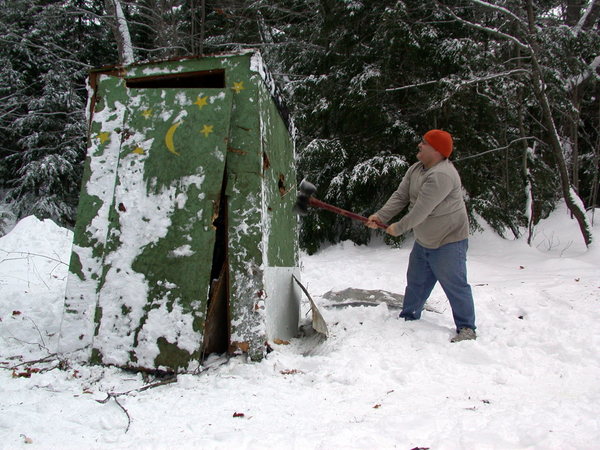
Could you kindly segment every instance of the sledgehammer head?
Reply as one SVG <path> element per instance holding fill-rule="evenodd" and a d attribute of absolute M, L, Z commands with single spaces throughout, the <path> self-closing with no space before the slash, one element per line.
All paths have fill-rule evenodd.
<path fill-rule="evenodd" d="M 304 215 L 308 213 L 308 207 L 310 200 L 312 196 L 316 191 L 316 187 L 311 183 L 306 180 L 302 180 L 298 188 L 298 192 L 297 201 L 294 207 L 295 212 L 300 215 Z"/>

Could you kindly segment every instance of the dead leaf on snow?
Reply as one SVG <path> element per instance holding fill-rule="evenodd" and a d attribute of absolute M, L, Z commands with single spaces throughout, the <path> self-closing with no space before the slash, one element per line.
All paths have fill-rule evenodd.
<path fill-rule="evenodd" d="M 240 342 L 235 341 L 231 342 L 230 347 L 229 349 L 230 353 L 235 353 L 239 351 L 244 352 L 242 353 L 247 353 L 251 345 L 247 342 Z"/>
<path fill-rule="evenodd" d="M 283 375 L 289 375 L 301 374 L 305 373 L 297 369 L 284 369 L 286 370 L 282 370 L 279 372 Z"/>
<path fill-rule="evenodd" d="M 13 378 L 20 378 L 18 377 L 26 378 L 30 378 L 32 374 L 41 372 L 40 371 L 40 369 L 36 368 L 27 368 L 23 371 L 19 372 L 15 369 L 13 370 L 12 375 Z"/>

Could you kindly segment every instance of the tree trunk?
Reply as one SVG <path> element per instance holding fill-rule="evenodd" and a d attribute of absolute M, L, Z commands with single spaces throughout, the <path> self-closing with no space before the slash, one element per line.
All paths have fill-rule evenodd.
<path fill-rule="evenodd" d="M 600 16 L 600 0 L 593 0 L 587 5 L 587 9 L 583 13 L 578 22 L 576 26 L 576 31 L 581 30 L 589 30 L 595 25 L 597 21 Z"/>
<path fill-rule="evenodd" d="M 531 49 L 532 75 L 532 82 L 535 94 L 538 99 L 542 110 L 543 122 L 547 129 L 550 147 L 554 157 L 560 177 L 562 193 L 568 208 L 577 221 L 586 246 L 590 245 L 592 241 L 592 237 L 591 228 L 589 224 L 581 201 L 572 186 L 564 157 L 563 150 L 553 116 L 549 101 L 544 88 L 543 73 L 538 61 L 539 50 L 535 38 L 535 24 L 533 18 L 533 9 L 532 0 L 527 0 L 527 6 L 530 28 L 529 44 Z"/>
<path fill-rule="evenodd" d="M 577 24 L 581 16 L 581 12 L 586 2 L 583 0 L 568 0 L 566 8 L 566 23 L 568 26 L 573 27 Z"/>
<path fill-rule="evenodd" d="M 526 140 L 523 140 L 522 172 L 523 174 L 525 195 L 526 199 L 524 215 L 527 219 L 527 241 L 528 245 L 531 245 L 534 235 L 534 228 L 536 219 L 535 208 L 535 199 L 534 195 L 532 177 L 530 173 L 528 165 L 529 153 L 529 145 Z M 523 101 L 519 102 L 520 107 L 519 116 L 519 130 L 522 138 L 526 137 L 525 127 L 523 118 L 524 114 L 523 109 Z"/>
<path fill-rule="evenodd" d="M 578 87 L 574 86 L 572 94 L 572 104 L 573 112 L 570 114 L 568 119 L 569 123 L 569 128 L 568 133 L 570 137 L 572 147 L 571 160 L 572 181 L 575 191 L 579 194 L 580 190 L 579 181 L 580 181 L 579 174 L 579 151 L 578 132 L 580 115 L 579 110 Z"/>
<path fill-rule="evenodd" d="M 199 54 L 204 56 L 204 43 L 205 37 L 206 15 L 206 9 L 205 0 L 201 0 L 201 7 L 200 5 L 201 11 L 200 34 Z"/>
<path fill-rule="evenodd" d="M 540 74 L 539 67 L 536 67 L 533 71 L 534 78 L 533 82 L 536 95 L 542 107 L 543 121 L 548 130 L 550 145 L 558 170 L 560 178 L 562 191 L 567 207 L 577 221 L 587 247 L 592 241 L 592 236 L 590 226 L 585 215 L 583 205 L 571 184 L 560 141 L 552 115 L 547 96 L 543 89 Z"/>
<path fill-rule="evenodd" d="M 596 141 L 595 150 L 594 148 L 593 168 L 594 166 L 590 195 L 588 203 L 592 209 L 592 226 L 594 222 L 595 209 L 597 205 L 599 185 L 600 150 L 600 135 L 598 135 Z M 599 129 L 600 127 L 600 107 L 599 109 Z"/>
<path fill-rule="evenodd" d="M 133 49 L 128 25 L 124 15 L 120 0 L 105 0 L 105 6 L 108 14 L 112 19 L 111 25 L 117 46 L 119 57 L 119 61 L 121 65 L 128 65 L 133 63 L 134 61 Z"/>

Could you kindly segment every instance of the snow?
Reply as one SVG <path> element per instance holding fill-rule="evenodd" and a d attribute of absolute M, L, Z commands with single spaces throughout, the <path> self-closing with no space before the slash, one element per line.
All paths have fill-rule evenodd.
<path fill-rule="evenodd" d="M 396 250 L 379 243 L 357 247 L 348 242 L 325 248 L 313 256 L 302 255 L 302 280 L 318 304 L 330 330 L 328 340 L 311 333 L 276 346 L 261 363 L 211 356 L 198 374 L 179 375 L 176 382 L 141 390 L 155 379 L 112 367 L 90 366 L 56 359 L 55 352 L 61 317 L 72 234 L 50 221 L 27 217 L 0 241 L 0 370 L 0 448 L 18 448 L 30 443 L 33 448 L 374 449 L 428 447 L 432 449 L 590 449 L 598 445 L 600 434 L 600 251 L 597 245 L 586 251 L 576 223 L 562 206 L 539 226 L 531 248 L 523 239 L 507 241 L 486 230 L 471 237 L 468 264 L 478 319 L 478 340 L 452 344 L 448 340 L 455 333 L 447 300 L 437 286 L 421 321 L 406 322 L 397 319 L 398 312 L 387 305 L 327 308 L 322 297 L 327 291 L 354 288 L 403 293 L 410 240 Z M 307 300 L 303 299 L 303 316 L 309 317 Z M 600 226 L 595 223 L 594 236 L 599 236 Z M 47 357 L 45 362 L 30 362 Z"/>

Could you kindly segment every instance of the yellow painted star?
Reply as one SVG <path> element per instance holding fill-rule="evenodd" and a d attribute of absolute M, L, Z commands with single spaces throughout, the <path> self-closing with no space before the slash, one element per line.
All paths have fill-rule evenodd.
<path fill-rule="evenodd" d="M 146 119 L 149 119 L 152 115 L 152 111 L 151 109 L 147 109 L 143 111 L 142 114 Z"/>
<path fill-rule="evenodd" d="M 245 89 L 244 85 L 243 87 L 243 82 L 234 82 L 232 89 L 238 94 L 241 93 L 239 92 Z"/>
<path fill-rule="evenodd" d="M 213 125 L 204 125 L 201 131 L 200 132 L 206 137 L 208 137 L 209 134 L 213 132 Z"/>
<path fill-rule="evenodd" d="M 101 143 L 102 144 L 103 144 L 108 140 L 110 139 L 110 134 L 107 132 L 102 132 L 98 134 L 98 137 Z"/>
<path fill-rule="evenodd" d="M 195 100 L 194 104 L 198 105 L 199 109 L 202 109 L 205 105 L 206 107 L 207 103 L 208 97 L 204 97 L 198 96 L 196 102 Z"/>
<path fill-rule="evenodd" d="M 141 155 L 145 154 L 145 152 L 142 148 L 138 146 L 139 147 L 137 147 L 131 152 L 133 153 Z"/>

